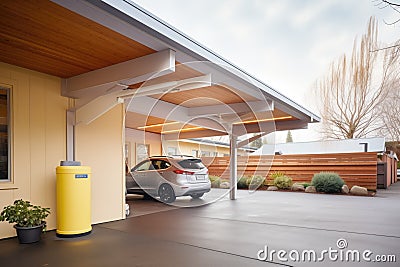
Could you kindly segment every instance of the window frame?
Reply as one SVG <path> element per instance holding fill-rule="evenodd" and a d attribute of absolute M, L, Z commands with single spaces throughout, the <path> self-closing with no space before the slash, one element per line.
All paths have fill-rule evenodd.
<path fill-rule="evenodd" d="M 0 189 L 8 189 L 10 185 L 13 185 L 14 183 L 12 168 L 12 155 L 12 142 L 13 144 L 12 135 L 12 86 L 0 83 L 0 89 L 2 90 L 6 90 L 7 102 L 7 117 L 6 121 L 7 125 L 7 179 L 0 179 Z"/>

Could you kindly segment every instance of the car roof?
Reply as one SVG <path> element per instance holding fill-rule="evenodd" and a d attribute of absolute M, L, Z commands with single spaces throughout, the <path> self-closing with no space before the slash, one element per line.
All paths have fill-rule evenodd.
<path fill-rule="evenodd" d="M 199 159 L 189 155 L 169 155 L 167 156 L 150 156 L 149 159 L 166 159 L 164 158 L 171 159 Z"/>

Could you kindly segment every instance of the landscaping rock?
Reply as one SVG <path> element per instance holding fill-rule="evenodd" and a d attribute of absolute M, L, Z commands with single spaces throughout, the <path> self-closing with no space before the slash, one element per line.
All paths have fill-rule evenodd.
<path fill-rule="evenodd" d="M 275 186 L 269 186 L 267 189 L 267 191 L 276 191 L 279 189 Z"/>
<path fill-rule="evenodd" d="M 220 188 L 225 189 L 229 189 L 230 187 L 230 183 L 228 182 L 224 182 L 220 183 Z"/>
<path fill-rule="evenodd" d="M 358 186 L 356 186 L 356 185 L 352 187 L 350 191 L 351 194 L 361 196 L 366 196 L 368 195 L 368 191 L 367 188 Z"/>
<path fill-rule="evenodd" d="M 344 194 L 349 194 L 349 190 L 350 191 L 347 185 L 346 184 L 342 186 L 341 192 Z"/>
<path fill-rule="evenodd" d="M 294 183 L 291 188 L 292 191 L 305 191 L 305 189 L 303 185 L 302 184 Z"/>
<path fill-rule="evenodd" d="M 315 186 L 308 186 L 305 190 L 306 193 L 316 193 L 316 189 Z"/>

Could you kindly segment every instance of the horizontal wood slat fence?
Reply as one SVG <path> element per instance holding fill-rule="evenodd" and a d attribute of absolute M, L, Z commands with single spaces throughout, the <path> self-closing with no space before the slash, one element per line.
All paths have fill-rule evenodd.
<path fill-rule="evenodd" d="M 269 183 L 273 180 L 267 176 L 276 171 L 282 172 L 293 179 L 293 182 L 310 182 L 314 174 L 324 171 L 337 172 L 349 187 L 356 185 L 365 187 L 370 190 L 376 190 L 377 186 L 377 154 L 372 152 L 362 153 L 317 154 L 289 155 L 274 155 L 238 156 L 238 180 L 241 176 L 254 175 L 260 175 L 267 178 Z M 229 179 L 229 165 L 230 157 L 203 157 L 202 160 L 209 170 L 209 174 L 219 176 L 223 179 Z"/>

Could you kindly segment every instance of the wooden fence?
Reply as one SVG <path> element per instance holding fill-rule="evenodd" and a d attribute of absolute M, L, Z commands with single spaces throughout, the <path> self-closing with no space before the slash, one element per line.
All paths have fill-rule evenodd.
<path fill-rule="evenodd" d="M 246 175 L 260 175 L 267 178 L 268 182 L 273 180 L 267 176 L 271 173 L 279 171 L 284 173 L 292 178 L 294 182 L 310 182 L 314 174 L 324 171 L 337 172 L 349 187 L 356 185 L 363 186 L 370 190 L 377 190 L 377 153 L 341 153 L 339 154 L 322 154 L 282 155 L 238 156 L 238 177 Z M 209 174 L 219 176 L 224 179 L 229 179 L 229 157 L 204 157 L 202 160 L 209 170 Z"/>
<path fill-rule="evenodd" d="M 378 188 L 385 189 L 389 187 L 393 183 L 397 182 L 397 162 L 394 157 L 391 157 L 386 154 L 384 154 L 381 159 L 378 160 L 377 186 Z"/>

